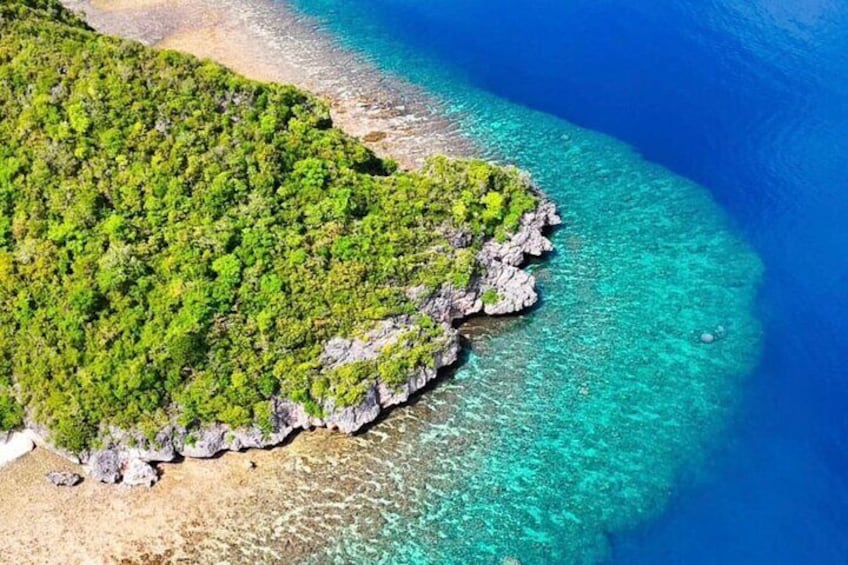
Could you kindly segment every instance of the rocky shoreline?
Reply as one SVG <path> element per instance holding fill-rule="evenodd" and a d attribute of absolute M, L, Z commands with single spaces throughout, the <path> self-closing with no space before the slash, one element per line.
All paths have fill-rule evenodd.
<path fill-rule="evenodd" d="M 390 387 L 376 379 L 366 393 L 362 402 L 354 406 L 338 408 L 329 400 L 322 406 L 324 415 L 320 417 L 309 414 L 304 406 L 283 398 L 272 398 L 272 427 L 269 433 L 256 425 L 236 430 L 222 424 L 212 424 L 195 431 L 174 425 L 163 428 L 151 442 L 140 434 L 113 428 L 105 432 L 104 448 L 77 455 L 51 446 L 45 429 L 29 422 L 25 435 L 38 445 L 84 467 L 92 478 L 102 483 L 153 486 L 160 476 L 154 464 L 174 461 L 184 458 L 210 458 L 226 451 L 240 451 L 278 446 L 298 431 L 324 427 L 351 434 L 374 422 L 386 410 L 404 403 L 438 377 L 441 369 L 451 366 L 457 361 L 460 349 L 459 333 L 453 326 L 473 314 L 502 315 L 517 313 L 535 304 L 538 300 L 534 277 L 520 268 L 528 255 L 538 257 L 554 248 L 544 234 L 545 230 L 561 223 L 554 204 L 542 197 L 535 211 L 525 214 L 517 231 L 506 241 L 487 240 L 477 257 L 482 273 L 463 291 L 447 286 L 435 294 L 420 297 L 420 310 L 441 324 L 444 332 L 442 341 L 431 366 L 418 369 L 401 387 Z M 325 363 L 332 367 L 373 358 L 411 328 L 409 318 L 385 320 L 361 340 L 333 339 L 325 347 Z M 483 295 L 488 291 L 496 291 L 498 301 L 485 301 Z M 453 245 L 461 247 L 467 244 L 458 233 Z M 421 289 L 410 289 L 410 297 L 421 296 Z"/>
<path fill-rule="evenodd" d="M 408 85 L 393 83 L 391 97 L 382 80 L 361 80 L 356 87 L 338 81 L 335 68 L 323 68 L 319 62 L 349 57 L 328 43 L 310 27 L 263 0 L 251 0 L 248 4 L 223 2 L 211 11 L 205 2 L 183 1 L 175 4 L 165 0 L 108 2 L 86 0 L 65 0 L 66 6 L 86 12 L 86 19 L 99 30 L 137 39 L 156 46 L 182 49 L 219 60 L 254 79 L 293 83 L 331 100 L 334 121 L 342 129 L 365 140 L 376 153 L 393 158 L 408 168 L 419 167 L 426 155 L 422 148 L 454 155 L 474 153 L 448 123 L 430 108 L 433 102 Z M 282 398 L 272 399 L 272 425 L 270 431 L 254 426 L 235 430 L 220 423 L 189 431 L 175 424 L 164 428 L 150 442 L 142 434 L 118 429 L 102 430 L 103 448 L 76 456 L 49 444 L 47 431 L 29 420 L 25 432 L 14 434 L 86 468 L 92 478 L 109 484 L 152 485 L 160 478 L 155 464 L 187 458 L 205 459 L 224 452 L 278 446 L 299 430 L 329 428 L 352 434 L 378 419 L 389 408 L 402 404 L 437 378 L 440 370 L 455 363 L 460 352 L 459 333 L 453 326 L 474 314 L 503 315 L 521 311 L 537 302 L 534 278 L 520 268 L 526 256 L 539 256 L 553 248 L 544 235 L 545 228 L 561 223 L 553 204 L 540 195 L 538 209 L 525 215 L 517 232 L 507 242 L 487 241 L 477 257 L 481 273 L 465 291 L 446 286 L 434 295 L 419 289 L 409 289 L 409 296 L 442 327 L 443 334 L 431 366 L 417 371 L 399 388 L 375 381 L 357 406 L 338 408 L 329 401 L 322 407 L 323 417 L 311 416 L 303 406 Z M 375 358 L 383 348 L 414 328 L 409 318 L 385 320 L 361 340 L 334 339 L 325 345 L 325 367 Z M 295 52 L 306 57 L 308 65 L 294 60 L 286 44 L 265 44 L 265 40 L 239 41 L 240 49 L 210 50 L 204 38 L 234 35 L 243 39 L 248 31 L 265 38 L 266 27 L 253 19 L 275 22 L 275 36 L 303 47 Z M 449 240 L 459 249 L 470 244 L 467 234 L 456 233 Z M 353 58 L 346 64 L 374 73 Z M 388 132 L 388 138 L 372 136 L 375 131 Z M 380 84 L 376 93 L 363 85 Z M 200 17 L 212 13 L 214 24 Z"/>
<path fill-rule="evenodd" d="M 11 541 L 4 556 L 12 562 L 76 563 L 221 562 L 308 561 L 355 519 L 379 528 L 389 493 L 401 509 L 418 489 L 433 482 L 427 466 L 435 459 L 417 449 L 413 439 L 430 426 L 449 421 L 452 413 L 463 409 L 453 382 L 423 395 L 421 402 L 406 402 L 439 377 L 435 369 L 414 375 L 401 391 L 381 386 L 365 400 L 376 403 L 377 414 L 360 413 L 381 422 L 365 435 L 328 432 L 323 424 L 312 433 L 302 433 L 287 419 L 288 437 L 276 437 L 286 447 L 272 450 L 231 451 L 235 437 L 225 426 L 209 426 L 207 444 L 199 444 L 197 433 L 189 442 L 185 430 L 167 430 L 171 443 L 158 453 L 117 430 L 114 444 L 82 458 L 88 466 L 100 459 L 120 475 L 123 485 L 158 482 L 154 488 L 133 488 L 103 483 L 88 475 L 76 456 L 56 450 L 43 440 L 46 430 L 25 430 L 15 434 L 41 447 L 0 470 L 0 507 L 8 519 L 0 521 L 0 537 Z M 460 158 L 481 154 L 425 91 L 388 76 L 359 57 L 339 48 L 332 38 L 279 3 L 268 0 L 224 0 L 213 5 L 205 0 L 62 0 L 66 5 L 86 12 L 88 22 L 100 31 L 213 59 L 247 77 L 266 82 L 290 83 L 319 95 L 331 104 L 333 119 L 340 129 L 363 140 L 378 155 L 396 160 L 403 168 L 418 168 L 432 152 Z M 463 336 L 471 325 L 499 323 L 478 313 L 507 307 L 509 293 L 500 293 L 498 304 L 483 304 L 482 295 L 488 287 L 511 284 L 517 305 L 535 302 L 534 280 L 518 269 L 525 256 L 544 253 L 549 247 L 541 230 L 524 229 L 506 245 L 491 242 L 481 263 L 491 266 L 472 293 L 446 289 L 426 302 L 430 312 L 441 312 L 449 329 L 442 363 L 447 366 L 459 352 L 459 336 L 452 326 L 468 315 Z M 366 337 L 372 345 L 380 339 L 391 339 L 405 320 L 389 320 L 377 329 L 387 335 Z M 193 458 L 180 452 L 187 448 L 211 451 L 218 443 L 222 457 Z M 338 340 L 339 351 L 356 355 L 359 344 Z M 559 220 L 542 221 L 541 208 L 530 222 L 556 224 Z M 457 430 L 464 437 L 450 444 L 456 448 L 473 436 Z M 175 462 L 163 463 L 153 459 L 157 454 Z M 57 482 L 77 484 L 72 488 L 58 488 Z M 458 233 L 453 245 L 466 245 Z M 262 447 L 272 440 L 259 435 Z M 421 481 L 406 479 L 409 470 Z M 248 429 L 239 441 L 252 436 Z M 515 247 L 523 249 L 516 260 Z M 391 394 L 397 403 L 390 409 Z"/>

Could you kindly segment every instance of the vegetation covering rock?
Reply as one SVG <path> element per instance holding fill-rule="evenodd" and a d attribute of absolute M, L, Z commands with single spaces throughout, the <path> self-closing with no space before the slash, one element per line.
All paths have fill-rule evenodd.
<path fill-rule="evenodd" d="M 540 231 L 559 220 L 522 172 L 473 160 L 432 159 L 420 172 L 402 172 L 332 126 L 325 104 L 294 88 L 248 81 L 211 62 L 97 34 L 52 0 L 0 0 L 0 277 L 0 431 L 26 425 L 42 433 L 62 452 L 76 454 L 107 482 L 117 482 L 128 469 L 145 484 L 156 477 L 134 463 L 279 443 L 293 429 L 321 424 L 352 432 L 376 418 L 382 408 L 405 400 L 457 357 L 456 319 L 474 312 L 510 313 L 536 302 L 532 277 L 517 268 L 526 253 L 540 254 L 551 247 Z"/>

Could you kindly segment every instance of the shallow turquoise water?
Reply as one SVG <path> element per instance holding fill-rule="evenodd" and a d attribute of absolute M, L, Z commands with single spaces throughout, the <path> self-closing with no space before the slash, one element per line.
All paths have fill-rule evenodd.
<path fill-rule="evenodd" d="M 435 67 L 424 55 L 405 50 L 385 37 L 360 5 L 339 0 L 301 0 L 296 7 L 320 19 L 348 47 L 362 52 L 382 68 L 416 82 L 438 97 L 489 155 L 528 169 L 546 193 L 558 203 L 566 225 L 552 236 L 557 252 L 535 268 L 543 301 L 540 308 L 507 324 L 507 331 L 477 341 L 467 363 L 451 379 L 424 399 L 441 413 L 404 431 L 387 471 L 393 483 L 415 485 L 403 490 L 404 503 L 380 505 L 378 526 L 371 520 L 354 520 L 318 560 L 435 563 L 496 563 L 511 555 L 526 563 L 602 561 L 608 554 L 607 535 L 633 527 L 662 510 L 682 470 L 694 468 L 720 438 L 722 426 L 733 410 L 735 394 L 758 358 L 760 328 L 752 310 L 762 266 L 704 189 L 644 160 L 622 143 L 490 95 Z M 719 325 L 727 327 L 727 338 L 710 345 L 700 344 L 699 335 Z"/>

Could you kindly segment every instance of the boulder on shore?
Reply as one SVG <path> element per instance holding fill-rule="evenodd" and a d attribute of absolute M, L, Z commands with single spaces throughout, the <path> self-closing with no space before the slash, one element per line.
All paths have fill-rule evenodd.
<path fill-rule="evenodd" d="M 151 487 L 159 480 L 159 476 L 155 468 L 149 464 L 139 459 L 131 459 L 124 468 L 122 483 L 129 486 L 144 486 Z"/>
<path fill-rule="evenodd" d="M 0 436 L 0 467 L 1 467 L 29 453 L 35 446 L 33 441 L 27 434 L 18 432 L 10 432 Z"/>
<path fill-rule="evenodd" d="M 122 477 L 120 457 L 117 451 L 112 449 L 107 449 L 95 453 L 88 461 L 89 472 L 92 478 L 104 483 L 110 484 L 119 483 Z"/>
<path fill-rule="evenodd" d="M 46 479 L 57 487 L 59 486 L 74 487 L 83 481 L 82 477 L 77 473 L 66 471 L 55 471 L 47 474 Z"/>

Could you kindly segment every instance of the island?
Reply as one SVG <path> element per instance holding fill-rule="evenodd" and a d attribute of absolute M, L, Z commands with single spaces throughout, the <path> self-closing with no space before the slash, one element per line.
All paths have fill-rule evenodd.
<path fill-rule="evenodd" d="M 477 160 L 433 157 L 419 170 L 404 170 L 333 126 L 326 103 L 294 87 L 246 80 L 216 63 L 99 34 L 55 0 L 1 0 L 0 5 L 0 424 L 0 444 L 18 442 L 21 433 L 85 466 L 94 480 L 152 485 L 159 477 L 151 463 L 278 445 L 297 430 L 323 426 L 351 434 L 377 419 L 385 409 L 406 402 L 458 359 L 458 322 L 474 314 L 504 315 L 521 311 L 537 302 L 534 277 L 520 268 L 528 255 L 539 256 L 553 248 L 544 230 L 561 222 L 554 207 L 522 171 Z"/>

